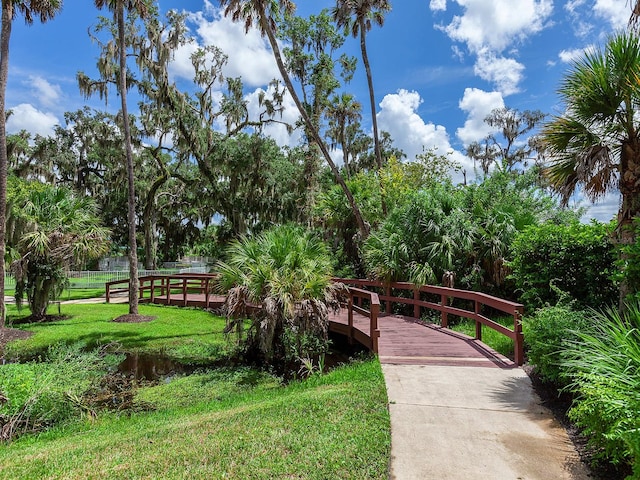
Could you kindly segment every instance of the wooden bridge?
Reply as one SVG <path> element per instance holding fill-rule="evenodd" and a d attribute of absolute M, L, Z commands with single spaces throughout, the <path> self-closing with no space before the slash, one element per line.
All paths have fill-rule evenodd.
<path fill-rule="evenodd" d="M 512 367 L 523 363 L 523 337 L 521 327 L 522 305 L 481 293 L 444 287 L 403 283 L 384 284 L 377 281 L 346 279 L 333 279 L 349 286 L 350 295 L 347 305 L 338 312 L 330 314 L 329 327 L 331 331 L 345 335 L 351 341 L 356 341 L 378 354 L 382 363 L 399 364 L 423 364 Z M 212 293 L 216 278 L 215 274 L 177 274 L 140 277 L 139 302 L 217 309 L 224 305 L 225 297 Z M 482 343 L 482 325 L 509 337 L 514 343 L 514 360 L 508 359 Z M 448 329 L 450 314 L 475 321 L 475 339 Z M 128 292 L 128 280 L 106 282 L 106 301 L 110 301 L 113 296 Z M 489 311 L 513 317 L 513 328 L 506 327 L 489 318 Z M 439 324 L 423 321 L 423 317 L 438 320 Z"/>

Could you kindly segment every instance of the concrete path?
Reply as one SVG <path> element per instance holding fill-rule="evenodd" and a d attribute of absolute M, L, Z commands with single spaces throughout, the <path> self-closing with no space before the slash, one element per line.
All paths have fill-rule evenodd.
<path fill-rule="evenodd" d="M 529 378 L 521 368 L 491 368 L 460 366 L 382 364 L 390 405 L 392 440 L 390 478 L 397 480 L 461 480 L 476 479 L 499 480 L 540 480 L 585 479 L 589 477 L 564 429 L 541 403 L 533 389 Z"/>

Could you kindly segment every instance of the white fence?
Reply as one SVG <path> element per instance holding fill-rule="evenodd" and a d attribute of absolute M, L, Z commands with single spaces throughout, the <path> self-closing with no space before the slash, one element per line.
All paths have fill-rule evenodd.
<path fill-rule="evenodd" d="M 125 280 L 129 278 L 129 271 L 68 271 L 69 289 L 91 289 L 104 288 L 106 282 L 120 280 Z M 180 273 L 209 273 L 209 267 L 189 267 L 191 268 L 175 269 L 151 270 L 138 270 L 138 276 L 157 275 L 166 275 Z M 11 274 L 5 276 L 5 288 L 11 289 L 15 287 L 15 280 Z"/>

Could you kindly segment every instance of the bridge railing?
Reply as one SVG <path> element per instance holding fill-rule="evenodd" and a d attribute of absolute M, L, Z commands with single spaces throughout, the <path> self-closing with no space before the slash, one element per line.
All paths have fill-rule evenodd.
<path fill-rule="evenodd" d="M 347 308 L 348 312 L 348 329 L 346 333 L 349 339 L 355 339 L 360 343 L 367 347 L 375 353 L 378 353 L 378 340 L 380 333 L 378 326 L 378 319 L 380 311 L 380 302 L 378 294 L 374 292 L 354 287 L 349 287 L 349 296 Z M 362 332 L 354 327 L 353 320 L 353 311 L 369 318 L 369 334 Z"/>
<path fill-rule="evenodd" d="M 185 274 L 161 275 L 151 275 L 139 277 L 139 302 L 144 303 L 149 302 L 153 303 L 157 296 L 165 297 L 167 302 L 170 303 L 172 295 L 175 295 L 183 301 L 186 307 L 189 293 L 205 295 L 205 302 L 208 306 L 217 275 L 216 274 L 200 273 L 187 273 Z M 129 291 L 129 279 L 105 282 L 106 298 L 106 302 L 109 303 L 112 295 L 119 293 L 124 293 Z"/>
<path fill-rule="evenodd" d="M 356 279 L 347 279 L 337 278 L 333 280 L 359 289 L 374 288 L 379 289 L 385 293 L 379 296 L 379 300 L 384 302 L 384 308 L 380 313 L 389 314 L 393 311 L 393 303 L 413 306 L 412 318 L 421 319 L 422 309 L 439 311 L 442 327 L 448 328 L 448 315 L 455 315 L 473 320 L 475 324 L 475 338 L 482 341 L 482 324 L 512 339 L 514 343 L 514 360 L 517 365 L 522 365 L 524 361 L 524 342 L 521 321 L 524 310 L 523 305 L 482 293 L 446 287 L 423 285 L 422 286 L 404 282 L 394 282 L 387 284 L 380 281 Z M 513 317 L 513 328 L 511 329 L 496 322 L 483 314 L 484 305 Z M 470 301 L 473 306 L 471 310 L 452 305 L 452 299 L 458 299 Z M 395 296 L 391 294 L 394 290 L 408 292 L 408 297 Z M 432 301 L 422 298 L 429 296 Z"/>

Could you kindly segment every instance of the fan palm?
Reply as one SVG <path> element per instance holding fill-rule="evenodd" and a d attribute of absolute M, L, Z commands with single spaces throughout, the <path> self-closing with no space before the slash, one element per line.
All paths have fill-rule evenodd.
<path fill-rule="evenodd" d="M 565 204 L 579 186 L 588 198 L 595 200 L 618 188 L 621 196 L 616 235 L 617 244 L 626 245 L 634 243 L 636 235 L 632 225 L 634 219 L 640 215 L 640 130 L 640 38 L 636 31 L 630 30 L 610 37 L 604 49 L 586 53 L 583 59 L 576 61 L 562 82 L 559 92 L 566 105 L 566 112 L 543 127 L 543 139 L 551 158 L 546 174 L 553 188 L 560 193 Z M 632 287 L 623 282 L 621 286 L 621 302 L 628 295 Z"/>
<path fill-rule="evenodd" d="M 66 278 L 64 271 L 73 263 L 80 263 L 107 253 L 109 231 L 100 226 L 95 204 L 91 199 L 75 197 L 68 189 L 33 183 L 16 188 L 12 197 L 12 206 L 9 216 L 8 244 L 16 251 L 18 259 L 12 264 L 12 269 L 16 275 L 16 298 L 20 302 L 25 291 L 33 319 L 38 320 L 44 318 L 50 298 L 63 283 Z"/>
<path fill-rule="evenodd" d="M 640 18 L 640 0 L 629 0 L 629 2 L 632 8 L 632 12 L 629 21 L 630 25 L 637 25 L 638 21 Z"/>
<path fill-rule="evenodd" d="M 227 253 L 228 261 L 218 263 L 217 268 L 221 275 L 219 283 L 222 291 L 229 292 L 225 308 L 230 330 L 245 319 L 248 305 L 258 305 L 262 308 L 254 317 L 250 333 L 250 343 L 257 348 L 267 361 L 295 356 L 308 356 L 309 352 L 301 351 L 301 346 L 310 336 L 325 342 L 328 330 L 328 306 L 336 305 L 338 289 L 331 282 L 330 276 L 331 270 L 330 261 L 326 247 L 321 241 L 299 227 L 291 226 L 280 226 L 267 231 L 255 237 L 246 237 L 231 244 Z M 295 338 L 293 345 L 287 343 L 287 338 Z"/>
<path fill-rule="evenodd" d="M 8 76 L 9 49 L 12 23 L 18 13 L 22 14 L 27 24 L 32 24 L 35 17 L 39 18 L 42 23 L 54 17 L 60 9 L 62 4 L 62 0 L 2 0 L 1 28 L 0 33 L 0 328 L 4 327 L 6 315 L 4 299 L 4 285 L 6 230 L 6 202 L 7 196 L 6 192 L 8 164 L 7 157 L 6 118 L 5 114 L 6 106 L 6 89 Z"/>
<path fill-rule="evenodd" d="M 329 120 L 329 129 L 328 134 L 333 141 L 340 144 L 343 151 L 343 155 L 344 167 L 348 178 L 351 178 L 349 162 L 350 150 L 351 143 L 348 132 L 350 126 L 357 124 L 361 118 L 361 107 L 360 103 L 356 101 L 353 95 L 345 93 L 333 97 L 330 104 L 327 112 L 327 116 Z"/>

